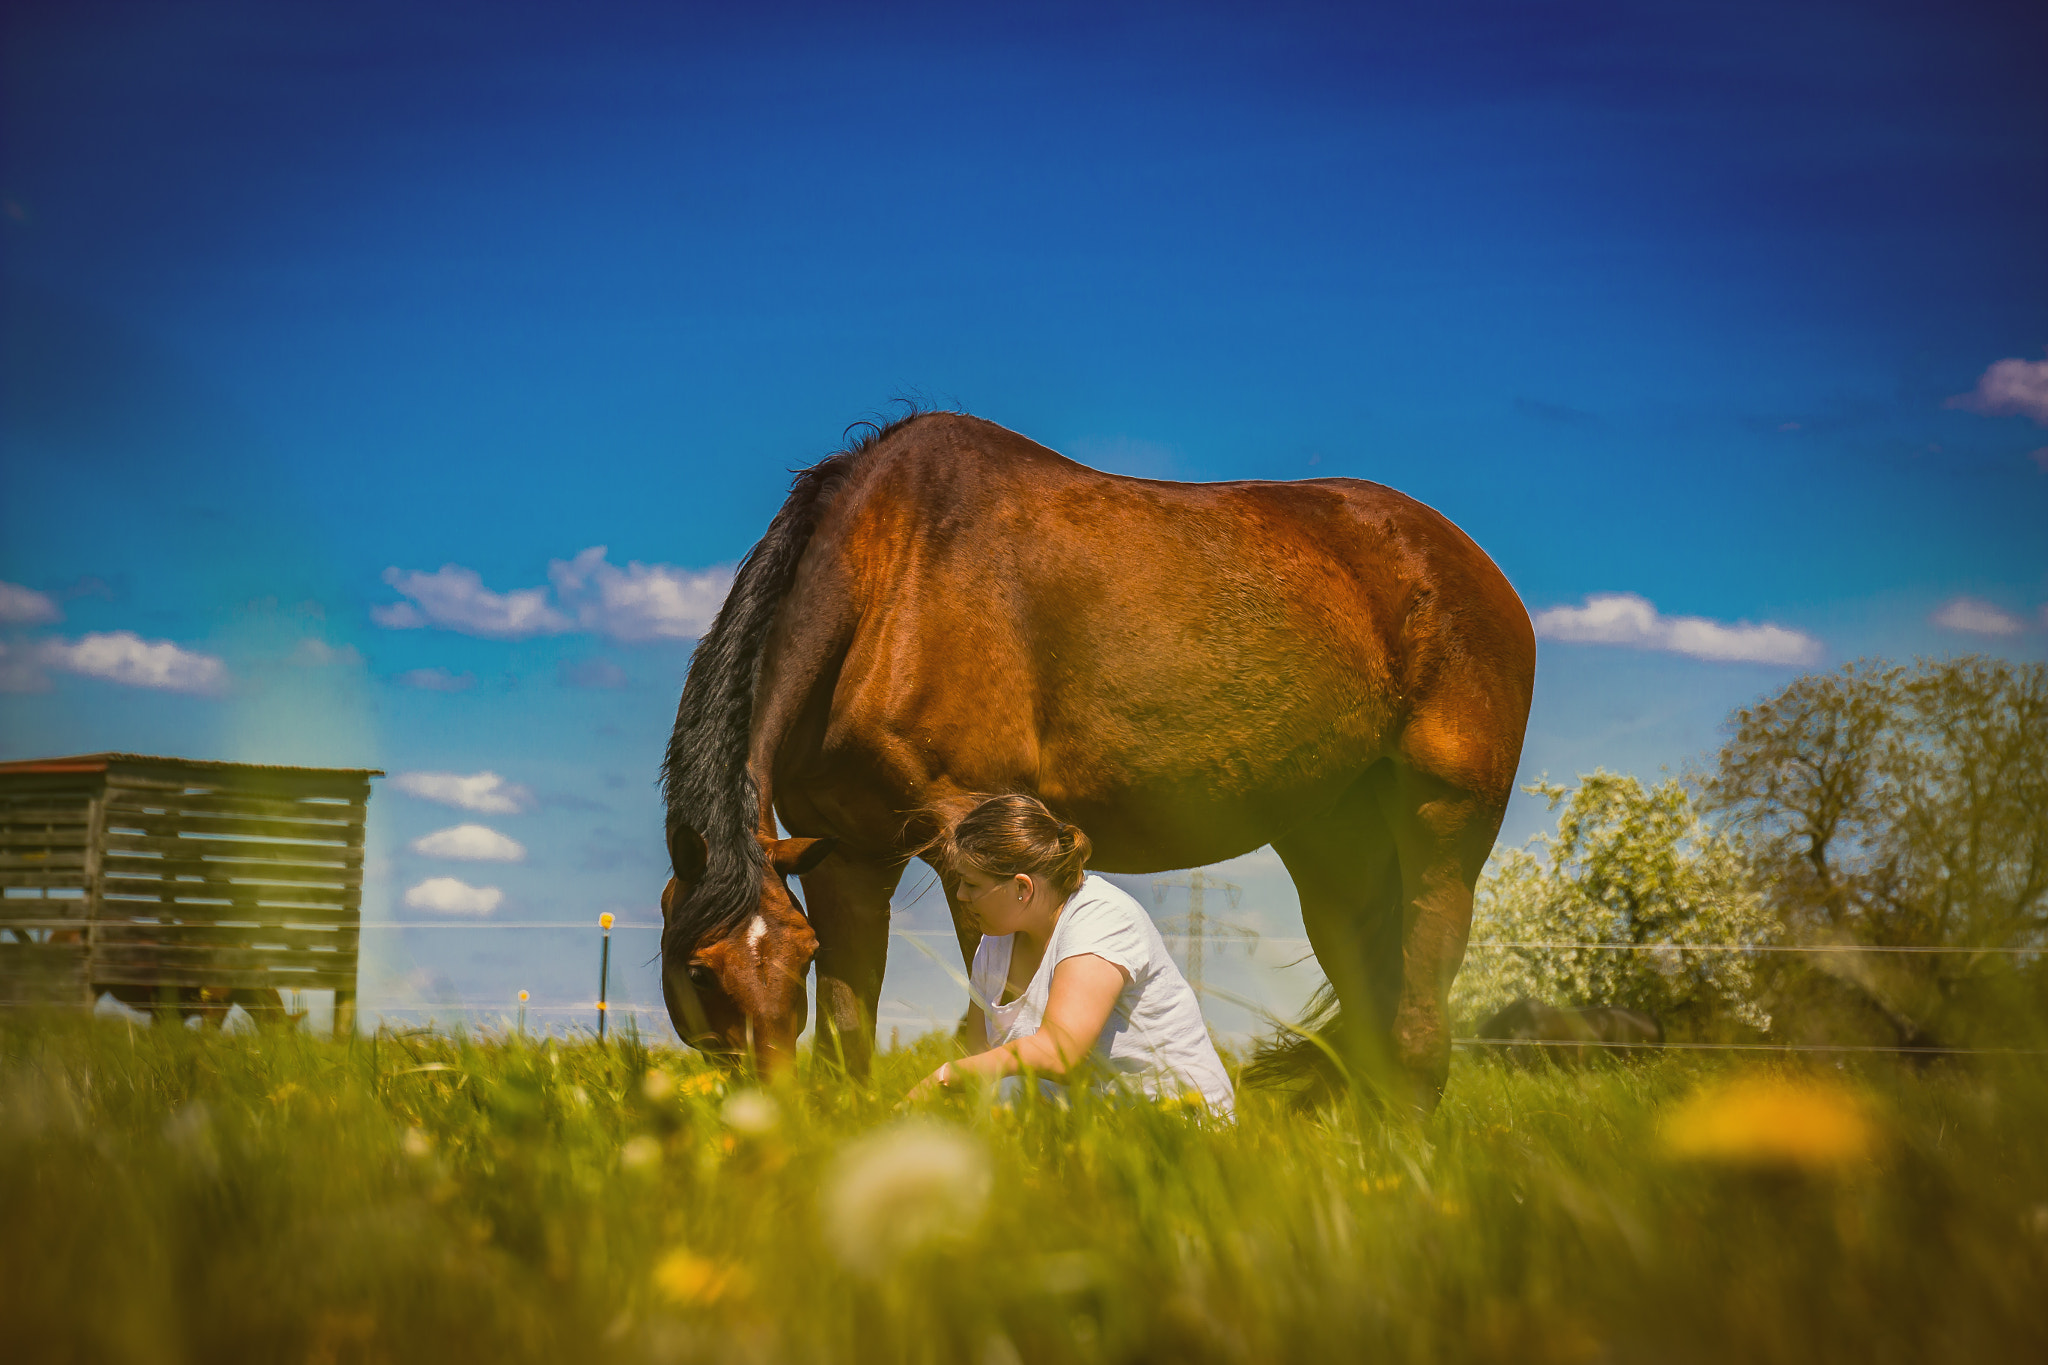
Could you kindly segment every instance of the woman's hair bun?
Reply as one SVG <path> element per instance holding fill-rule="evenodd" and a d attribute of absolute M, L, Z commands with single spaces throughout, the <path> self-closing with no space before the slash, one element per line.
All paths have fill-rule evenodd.
<path fill-rule="evenodd" d="M 1045 879 L 1064 899 L 1079 886 L 1093 845 L 1080 827 L 1058 820 L 1039 798 L 1022 794 L 969 796 L 952 805 L 952 818 L 939 818 L 940 833 L 919 852 L 946 868 L 970 867 L 1001 878 L 1022 874 Z"/>

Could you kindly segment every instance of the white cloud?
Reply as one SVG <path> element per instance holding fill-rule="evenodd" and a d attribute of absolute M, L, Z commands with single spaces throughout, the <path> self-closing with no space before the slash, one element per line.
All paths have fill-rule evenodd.
<path fill-rule="evenodd" d="M 581 552 L 569 561 L 551 561 L 550 576 L 561 602 L 574 608 L 580 628 L 625 642 L 698 638 L 709 628 L 733 581 L 731 565 L 694 572 L 666 565 L 647 565 L 633 560 L 623 569 L 606 562 L 607 546 L 595 546 Z"/>
<path fill-rule="evenodd" d="M 525 859 L 526 849 L 520 842 L 480 824 L 467 823 L 434 832 L 414 841 L 411 846 L 415 852 L 430 856 L 469 861 L 490 861 L 519 862 Z"/>
<path fill-rule="evenodd" d="M 533 804 L 533 795 L 528 788 L 508 781 L 494 772 L 487 771 L 466 775 L 447 772 L 421 771 L 401 773 L 392 779 L 392 786 L 413 797 L 482 813 L 507 814 L 523 811 Z"/>
<path fill-rule="evenodd" d="M 1759 625 L 1744 621 L 1728 624 L 1701 617 L 1664 617 L 1649 600 L 1632 593 L 1590 593 L 1580 607 L 1556 607 L 1537 613 L 1532 620 L 1539 637 L 1569 642 L 1609 644 L 1677 653 L 1714 662 L 1752 662 L 1778 664 L 1807 664 L 1817 662 L 1824 651 L 1820 641 L 1799 631 L 1767 623 Z"/>
<path fill-rule="evenodd" d="M 387 629 L 415 629 L 425 627 L 428 623 L 426 616 L 409 602 L 372 605 L 368 612 L 374 624 Z"/>
<path fill-rule="evenodd" d="M 1943 628 L 1973 634 L 2002 637 L 2018 634 L 2026 628 L 2026 620 L 1987 601 L 1959 595 L 1945 604 L 1930 617 L 1932 623 Z"/>
<path fill-rule="evenodd" d="M 2010 358 L 1997 361 L 1987 369 L 1971 392 L 1948 399 L 1947 406 L 1990 416 L 2023 415 L 2044 426 L 2048 426 L 2048 360 L 2034 361 Z"/>
<path fill-rule="evenodd" d="M 569 660 L 563 660 L 558 667 L 558 678 L 563 685 L 587 689 L 620 689 L 629 685 L 630 679 L 624 670 L 614 662 L 601 658 L 593 658 L 572 664 Z"/>
<path fill-rule="evenodd" d="M 732 583 L 731 565 L 695 571 L 668 565 L 631 562 L 622 568 L 606 562 L 607 547 L 596 546 L 549 565 L 554 600 L 546 586 L 499 593 L 486 589 L 478 572 L 451 563 L 432 574 L 388 568 L 383 579 L 408 600 L 371 607 L 371 620 L 387 629 L 413 629 L 431 626 L 471 635 L 510 640 L 578 631 L 601 634 L 623 642 L 698 638 L 708 629 Z"/>
<path fill-rule="evenodd" d="M 486 638 L 515 640 L 573 630 L 574 622 L 549 604 L 547 588 L 537 587 L 498 594 L 485 588 L 477 571 L 449 563 L 433 574 L 388 567 L 382 579 L 411 601 L 372 608 L 372 620 L 388 628 L 412 628 L 427 625 Z"/>
<path fill-rule="evenodd" d="M 47 624 L 61 620 L 63 614 L 52 597 L 46 594 L 20 585 L 0 580 L 0 624 L 23 626 Z"/>
<path fill-rule="evenodd" d="M 410 670 L 396 675 L 395 679 L 400 685 L 419 690 L 446 692 L 460 692 L 472 689 L 476 684 L 475 674 L 467 672 L 456 674 L 445 668 L 434 667 Z"/>
<path fill-rule="evenodd" d="M 223 661 L 217 657 L 184 649 L 168 641 L 146 641 L 132 631 L 92 632 L 73 642 L 49 640 L 37 647 L 37 661 L 49 667 L 130 686 L 214 696 L 226 690 L 230 676 Z"/>
<path fill-rule="evenodd" d="M 288 657 L 287 662 L 301 667 L 360 666 L 363 662 L 362 657 L 351 644 L 337 648 L 316 637 L 308 637 L 301 640 Z"/>
<path fill-rule="evenodd" d="M 503 900 L 503 891 L 494 887 L 474 887 L 456 878 L 443 876 L 428 879 L 412 887 L 405 893 L 404 902 L 408 907 L 437 913 L 480 917 L 490 914 Z"/>

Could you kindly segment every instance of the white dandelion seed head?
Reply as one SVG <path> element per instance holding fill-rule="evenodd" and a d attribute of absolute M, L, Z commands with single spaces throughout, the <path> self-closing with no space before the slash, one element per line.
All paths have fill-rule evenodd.
<path fill-rule="evenodd" d="M 822 1227 L 830 1248 L 846 1268 L 868 1276 L 878 1275 L 906 1255 L 923 1248 L 972 1236 L 985 1212 L 994 1177 L 984 1145 L 959 1128 L 915 1120 L 868 1135 L 845 1146 L 834 1161 L 821 1190 Z"/>
<path fill-rule="evenodd" d="M 631 1171 L 649 1171 L 661 1164 L 662 1152 L 659 1142 L 651 1136 L 641 1135 L 628 1140 L 623 1146 L 620 1153 L 620 1164 L 623 1169 Z"/>
<path fill-rule="evenodd" d="M 742 1090 L 731 1095 L 722 1106 L 721 1119 L 729 1128 L 742 1135 L 752 1137 L 763 1136 L 777 1128 L 781 1118 L 779 1107 L 770 1096 L 760 1090 Z"/>

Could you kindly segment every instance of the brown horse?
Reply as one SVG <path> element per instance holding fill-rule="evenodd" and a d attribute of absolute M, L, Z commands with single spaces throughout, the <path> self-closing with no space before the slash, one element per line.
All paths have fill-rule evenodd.
<path fill-rule="evenodd" d="M 105 994 L 134 1009 L 153 1014 L 155 1023 L 183 1022 L 197 1017 L 205 1027 L 221 1028 L 234 1005 L 241 1005 L 254 1023 L 261 1025 L 296 1025 L 306 1014 L 286 1010 L 280 992 L 273 988 L 242 988 L 183 986 L 171 988 L 168 993 L 157 987 L 143 985 L 96 983 L 92 988 L 95 995 Z"/>
<path fill-rule="evenodd" d="M 691 661 L 664 767 L 672 880 L 664 893 L 663 984 L 672 1019 L 686 1040 L 776 1064 L 789 1056 L 805 1020 L 805 971 L 816 956 L 819 1049 L 865 1072 L 885 963 L 891 894 L 937 809 L 969 792 L 1028 791 L 1091 834 L 1098 869 L 1137 873 L 1207 864 L 1273 844 L 1297 885 L 1310 942 L 1345 1011 L 1337 1036 L 1350 1058 L 1410 1083 L 1424 1109 L 1440 1091 L 1448 1066 L 1447 990 L 1464 952 L 1473 889 L 1511 792 L 1531 698 L 1535 649 L 1527 612 L 1497 566 L 1444 516 L 1386 487 L 1356 480 L 1182 484 L 1101 474 L 979 418 L 928 412 L 894 422 L 800 473 Z M 801 875 L 805 907 L 789 893 L 788 876 Z M 965 957 L 978 941 L 955 921 Z"/>
<path fill-rule="evenodd" d="M 270 987 L 180 986 L 164 988 L 139 983 L 92 983 L 90 997 L 96 1002 L 103 994 L 136 1010 L 152 1014 L 154 1024 L 183 1023 L 197 1017 L 205 1027 L 221 1028 L 234 1005 L 241 1005 L 253 1023 L 266 1026 L 296 1025 L 306 1017 L 305 1011 L 287 1011 L 280 991 Z M 85 942 L 85 930 L 61 929 L 48 932 L 46 942 L 81 945 Z"/>
<path fill-rule="evenodd" d="M 1525 1064 L 1544 1058 L 1561 1065 L 1583 1065 L 1599 1050 L 1626 1057 L 1636 1050 L 1663 1044 L 1665 1031 L 1656 1017 L 1624 1007 L 1598 1006 L 1562 1009 L 1524 995 L 1494 1014 L 1477 1027 L 1476 1037 L 1504 1045 L 1513 1060 Z"/>

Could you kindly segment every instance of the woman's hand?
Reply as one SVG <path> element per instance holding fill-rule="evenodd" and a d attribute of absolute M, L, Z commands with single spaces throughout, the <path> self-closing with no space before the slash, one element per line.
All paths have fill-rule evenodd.
<path fill-rule="evenodd" d="M 919 1102 L 948 1087 L 954 1078 L 951 1061 L 942 1064 L 915 1086 L 906 1097 L 906 1104 Z"/>
<path fill-rule="evenodd" d="M 970 1076 L 1000 1079 L 1027 1069 L 1059 1079 L 1089 1055 L 1128 979 L 1124 969 L 1095 954 L 1081 954 L 1062 960 L 1056 968 L 1041 1029 L 1033 1034 L 994 1049 L 940 1065 L 907 1094 L 905 1104 L 922 1101 Z"/>

